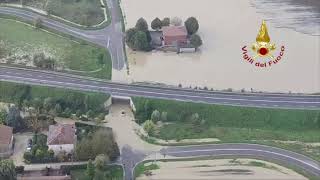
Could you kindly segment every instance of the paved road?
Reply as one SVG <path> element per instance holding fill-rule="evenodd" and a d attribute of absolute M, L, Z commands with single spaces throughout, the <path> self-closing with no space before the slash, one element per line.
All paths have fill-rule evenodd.
<path fill-rule="evenodd" d="M 97 91 L 107 93 L 109 93 L 114 96 L 123 96 L 127 97 L 138 96 L 153 98 L 195 102 L 200 102 L 210 104 L 218 104 L 238 106 L 260 107 L 273 108 L 309 109 L 320 109 L 320 96 L 287 95 L 283 94 L 282 95 L 276 94 L 246 94 L 228 93 L 192 90 L 175 88 L 167 88 L 148 86 L 142 86 L 116 83 L 99 81 L 86 79 L 84 78 L 69 76 L 65 74 L 61 74 L 43 71 L 36 71 L 24 69 L 9 68 L 5 67 L 0 67 L 0 80 L 12 81 L 29 84 L 40 84 L 50 86 L 75 89 L 91 91 Z"/>
<path fill-rule="evenodd" d="M 113 63 L 113 68 L 117 70 L 122 70 L 125 66 L 125 60 L 123 48 L 123 38 L 120 10 L 118 7 L 117 0 L 107 0 L 107 5 L 111 13 L 112 19 L 110 25 L 102 29 L 96 30 L 86 30 L 78 29 L 54 20 L 49 17 L 39 15 L 39 14 L 27 10 L 8 7 L 0 7 L 0 14 L 12 15 L 20 18 L 25 20 L 32 21 L 37 18 L 40 17 L 43 23 L 42 24 L 47 27 L 66 34 L 88 41 L 99 45 L 108 49 L 111 55 Z"/>
<path fill-rule="evenodd" d="M 171 147 L 161 150 L 161 154 L 165 154 L 170 156 L 179 157 L 188 157 L 211 156 L 224 156 L 229 155 L 242 156 L 257 157 L 278 162 L 285 165 L 295 166 L 300 168 L 314 175 L 315 176 L 320 178 L 320 163 L 303 155 L 299 154 L 289 151 L 273 147 L 266 146 L 262 145 L 246 144 L 218 144 L 216 145 L 205 145 L 197 146 L 175 147 Z"/>

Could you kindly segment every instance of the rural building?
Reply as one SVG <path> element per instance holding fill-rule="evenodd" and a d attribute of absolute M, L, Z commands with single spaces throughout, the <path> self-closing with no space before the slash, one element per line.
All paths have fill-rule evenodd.
<path fill-rule="evenodd" d="M 162 40 L 163 46 L 178 46 L 189 43 L 188 42 L 188 35 L 187 30 L 185 26 L 166 26 L 162 28 Z"/>
<path fill-rule="evenodd" d="M 61 124 L 57 123 L 59 124 L 49 126 L 49 131 L 47 140 L 47 144 L 49 148 L 49 149 L 53 150 L 55 154 L 57 154 L 62 151 L 65 151 L 66 153 L 70 153 L 74 150 L 74 146 L 76 142 L 76 130 L 75 125 L 74 123 L 70 124 Z"/>
<path fill-rule="evenodd" d="M 2 125 L 0 125 L 0 157 L 6 157 L 10 156 L 12 152 L 13 142 L 13 128 L 8 126 Z"/>

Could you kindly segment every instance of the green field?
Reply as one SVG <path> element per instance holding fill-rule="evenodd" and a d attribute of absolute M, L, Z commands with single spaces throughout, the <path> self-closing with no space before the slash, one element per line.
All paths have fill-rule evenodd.
<path fill-rule="evenodd" d="M 48 3 L 46 8 L 50 13 L 51 14 L 58 16 L 75 23 L 87 26 L 91 26 L 99 24 L 104 21 L 105 17 L 102 9 L 100 0 L 48 0 Z"/>
<path fill-rule="evenodd" d="M 28 25 L 10 20 L 0 19 L 0 58 L 7 60 L 9 64 L 15 64 L 31 66 L 32 60 L 35 55 L 42 53 L 47 57 L 53 58 L 56 62 L 56 66 L 60 69 L 69 73 L 73 73 L 88 76 L 107 79 L 111 79 L 112 64 L 110 54 L 104 48 L 88 44 L 76 42 L 70 39 L 40 30 L 38 30 Z M 98 60 L 101 57 L 103 57 L 104 66 Z"/>
<path fill-rule="evenodd" d="M 123 180 L 123 170 L 121 166 L 117 166 L 116 165 L 112 166 L 109 166 L 102 172 L 106 174 L 106 179 L 115 180 Z M 86 169 L 79 169 L 75 170 L 71 170 L 71 174 L 72 180 L 89 180 L 89 179 L 85 173 Z"/>
<path fill-rule="evenodd" d="M 107 7 L 102 7 L 100 0 L 24 0 L 25 6 L 27 6 L 35 8 L 46 11 L 51 15 L 54 15 L 77 24 L 86 26 L 90 26 L 97 25 L 101 23 L 105 20 L 104 11 L 103 9 Z M 21 4 L 20 0 L 8 0 L 8 2 L 12 3 Z"/>
<path fill-rule="evenodd" d="M 204 138 L 218 138 L 224 141 L 264 140 L 287 140 L 309 142 L 320 142 L 320 111 L 304 110 L 267 109 L 259 108 L 252 108 L 202 104 L 164 100 L 160 100 L 140 98 L 132 98 L 137 110 L 135 114 L 140 123 L 150 118 L 152 111 L 156 109 L 162 112 L 164 111 L 168 113 L 167 124 L 161 127 L 159 132 L 155 136 L 162 139 L 175 139 L 179 140 L 183 139 Z M 201 125 L 196 125 L 192 123 L 190 118 L 193 113 L 198 113 L 200 118 L 205 122 Z"/>

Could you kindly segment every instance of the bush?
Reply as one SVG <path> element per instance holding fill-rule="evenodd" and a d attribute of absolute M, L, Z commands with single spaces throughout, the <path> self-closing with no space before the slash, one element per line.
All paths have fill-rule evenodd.
<path fill-rule="evenodd" d="M 146 132 L 146 134 L 147 132 L 149 136 L 153 136 L 155 133 L 156 127 L 154 123 L 152 122 L 154 121 L 148 120 L 143 124 L 143 127 Z"/>
<path fill-rule="evenodd" d="M 22 174 L 24 171 L 24 166 L 17 166 L 16 165 L 15 170 L 17 174 Z"/>

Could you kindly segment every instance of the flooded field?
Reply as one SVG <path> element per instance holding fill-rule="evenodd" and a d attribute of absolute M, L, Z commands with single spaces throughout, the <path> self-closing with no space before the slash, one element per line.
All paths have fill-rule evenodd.
<path fill-rule="evenodd" d="M 304 92 L 309 93 L 320 92 L 320 58 L 319 51 L 320 47 L 319 24 L 316 11 L 309 10 L 305 7 L 290 3 L 286 0 L 281 3 L 282 8 L 274 9 L 277 1 L 267 0 L 219 0 L 215 1 L 209 0 L 188 1 L 182 0 L 122 0 L 122 5 L 126 18 L 126 27 L 133 27 L 138 18 L 143 17 L 150 23 L 156 17 L 160 18 L 178 16 L 184 20 L 190 16 L 195 16 L 199 21 L 200 27 L 199 34 L 202 38 L 204 44 L 198 53 L 192 54 L 183 54 L 156 52 L 146 53 L 127 51 L 130 70 L 129 81 L 142 82 L 156 82 L 174 85 L 206 87 L 217 89 L 224 89 L 231 88 L 238 90 L 244 88 L 248 90 L 279 92 Z M 241 48 L 245 45 L 250 46 L 254 43 L 263 18 L 267 24 L 272 43 L 276 44 L 277 49 L 274 54 L 276 56 L 280 50 L 280 46 L 284 45 L 286 49 L 284 56 L 280 62 L 270 68 L 259 68 L 243 60 Z M 301 24 L 301 15 L 306 18 L 304 24 Z M 281 21 L 276 18 L 281 11 Z M 263 3 L 269 4 L 263 9 Z M 301 9 L 295 12 L 294 9 Z"/>

